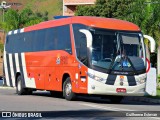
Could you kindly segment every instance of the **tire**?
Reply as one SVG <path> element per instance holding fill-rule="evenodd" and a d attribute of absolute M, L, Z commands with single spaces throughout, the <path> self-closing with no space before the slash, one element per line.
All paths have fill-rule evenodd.
<path fill-rule="evenodd" d="M 109 98 L 111 102 L 112 103 L 117 104 L 121 103 L 121 102 L 123 98 L 123 96 L 110 96 Z"/>
<path fill-rule="evenodd" d="M 17 78 L 16 92 L 18 95 L 25 95 L 27 92 L 23 85 L 23 81 L 21 76 L 19 75 Z"/>
<path fill-rule="evenodd" d="M 67 100 L 72 101 L 70 100 L 75 100 L 76 96 L 77 95 L 73 92 L 72 91 L 72 86 L 71 81 L 69 76 L 65 81 L 63 85 L 63 97 Z"/>

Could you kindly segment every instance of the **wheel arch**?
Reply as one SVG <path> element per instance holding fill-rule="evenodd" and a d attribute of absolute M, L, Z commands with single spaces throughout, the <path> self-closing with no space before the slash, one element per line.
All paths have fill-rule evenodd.
<path fill-rule="evenodd" d="M 62 86 L 61 87 L 63 92 L 63 85 L 65 81 L 68 77 L 71 77 L 69 73 L 64 73 L 62 79 Z"/>

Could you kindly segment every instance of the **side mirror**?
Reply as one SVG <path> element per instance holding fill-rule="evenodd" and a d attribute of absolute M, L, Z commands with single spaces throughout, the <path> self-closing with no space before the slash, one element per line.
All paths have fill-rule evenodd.
<path fill-rule="evenodd" d="M 149 40 L 150 42 L 151 47 L 150 45 L 151 50 L 151 53 L 154 53 L 155 51 L 155 41 L 151 36 L 147 35 L 143 35 L 144 37 L 145 38 Z"/>
<path fill-rule="evenodd" d="M 92 46 L 92 39 L 93 41 L 92 35 L 90 31 L 85 29 L 80 29 L 79 31 L 85 34 L 87 39 L 87 48 L 91 48 Z"/>
<path fill-rule="evenodd" d="M 87 47 L 87 53 L 89 54 L 86 54 L 90 57 L 88 57 L 88 61 L 92 61 L 91 60 L 91 57 L 92 45 L 93 38 L 91 32 L 88 30 L 84 29 L 80 29 L 79 32 L 83 33 L 86 37 Z M 90 62 L 88 62 L 87 65 L 90 66 L 91 65 Z"/>

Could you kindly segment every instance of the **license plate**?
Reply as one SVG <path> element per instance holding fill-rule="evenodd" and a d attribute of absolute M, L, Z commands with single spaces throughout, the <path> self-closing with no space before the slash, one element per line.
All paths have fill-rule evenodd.
<path fill-rule="evenodd" d="M 116 91 L 118 93 L 126 93 L 126 88 L 117 88 Z"/>

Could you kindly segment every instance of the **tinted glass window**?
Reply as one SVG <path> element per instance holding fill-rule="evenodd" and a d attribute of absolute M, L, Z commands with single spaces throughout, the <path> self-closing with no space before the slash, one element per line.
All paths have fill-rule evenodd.
<path fill-rule="evenodd" d="M 82 33 L 78 30 L 82 29 L 86 29 L 86 26 L 79 24 L 73 24 L 74 37 L 75 41 L 76 49 L 77 58 L 83 63 L 86 65 L 87 65 L 87 43 L 85 34 Z"/>
<path fill-rule="evenodd" d="M 44 49 L 44 43 L 45 39 L 46 29 L 42 30 L 35 31 L 35 34 L 33 34 L 33 51 L 43 51 Z"/>
<path fill-rule="evenodd" d="M 33 31 L 29 32 L 14 34 L 7 36 L 6 41 L 6 50 L 8 53 L 12 53 L 29 52 L 43 51 L 54 50 L 64 50 L 71 54 L 72 52 L 71 46 L 70 33 L 69 25 L 64 25 L 66 26 L 62 26 L 51 28 L 40 30 Z"/>
<path fill-rule="evenodd" d="M 56 47 L 57 50 L 64 50 L 68 52 L 69 53 L 71 53 L 72 52 L 71 47 L 70 32 L 69 26 L 59 26 L 61 27 L 57 27 L 56 32 L 55 43 L 57 44 Z"/>
<path fill-rule="evenodd" d="M 44 50 L 55 50 L 55 45 L 54 41 L 55 33 L 55 28 L 49 28 L 51 29 L 46 29 L 46 33 L 45 31 L 46 34 L 45 37 L 44 46 Z"/>
<path fill-rule="evenodd" d="M 33 46 L 32 48 L 33 44 L 32 42 L 34 38 L 34 36 L 33 38 L 35 31 L 31 32 L 29 32 L 22 34 L 26 37 L 22 38 L 25 39 L 25 48 L 24 53 L 26 51 L 30 52 L 33 51 Z M 19 52 L 21 52 L 20 50 Z M 23 44 L 24 44 L 24 43 L 23 42 Z"/>

